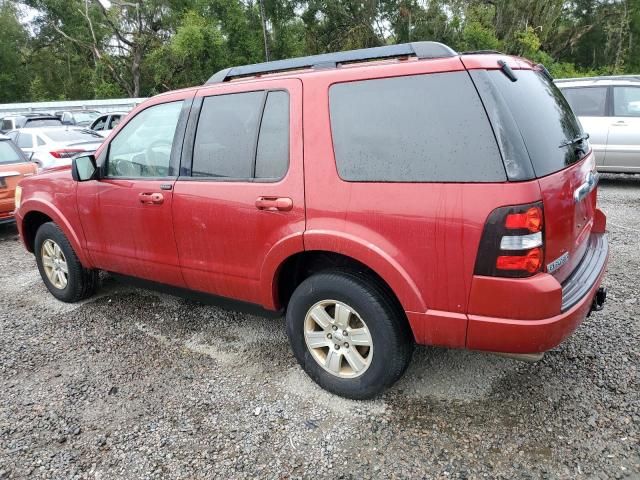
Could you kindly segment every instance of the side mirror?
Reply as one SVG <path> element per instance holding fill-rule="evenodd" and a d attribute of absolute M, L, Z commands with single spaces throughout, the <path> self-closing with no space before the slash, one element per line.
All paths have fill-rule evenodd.
<path fill-rule="evenodd" d="M 97 168 L 95 156 L 91 154 L 91 155 L 76 156 L 72 161 L 72 176 L 74 181 L 81 182 L 97 179 L 98 168 Z"/>

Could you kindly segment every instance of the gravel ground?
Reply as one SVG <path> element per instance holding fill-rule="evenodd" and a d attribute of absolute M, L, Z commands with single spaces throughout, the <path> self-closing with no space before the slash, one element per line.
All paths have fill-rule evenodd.
<path fill-rule="evenodd" d="M 406 376 L 378 400 L 363 402 L 343 400 L 318 389 L 298 367 L 289 349 L 283 320 L 266 320 L 121 285 L 107 276 L 98 297 L 71 306 L 55 301 L 40 281 L 33 257 L 22 249 L 13 226 L 0 229 L 0 478 L 57 478 L 61 479 L 220 478 L 640 478 L 639 316 L 640 312 L 640 176 L 608 176 L 602 181 L 600 201 L 609 218 L 611 261 L 606 281 L 610 294 L 605 310 L 589 317 L 574 336 L 533 365 L 478 353 L 419 347 Z"/>

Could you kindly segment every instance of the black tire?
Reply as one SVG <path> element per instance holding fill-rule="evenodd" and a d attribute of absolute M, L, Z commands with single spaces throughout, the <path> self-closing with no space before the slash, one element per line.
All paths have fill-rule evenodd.
<path fill-rule="evenodd" d="M 286 316 L 287 333 L 294 355 L 307 374 L 321 387 L 335 394 L 352 399 L 367 399 L 376 396 L 397 381 L 403 374 L 411 360 L 414 343 L 405 315 L 397 303 L 377 281 L 368 274 L 349 270 L 330 270 L 315 274 L 303 281 L 295 290 L 288 305 Z M 351 307 L 359 314 L 369 331 L 373 342 L 373 353 L 370 363 L 364 372 L 354 378 L 342 378 L 329 372 L 318 363 L 308 348 L 305 340 L 304 327 L 305 318 L 311 307 L 325 300 L 335 300 Z"/>
<path fill-rule="evenodd" d="M 34 251 L 38 268 L 41 276 L 46 286 L 52 295 L 58 299 L 65 302 L 72 303 L 82 300 L 92 295 L 95 291 L 98 285 L 98 272 L 95 270 L 90 270 L 83 267 L 67 238 L 56 224 L 51 221 L 40 226 L 35 236 Z M 67 264 L 68 273 L 67 278 L 67 283 L 65 288 L 57 288 L 49 279 L 45 271 L 43 264 L 42 251 L 44 242 L 49 239 L 53 241 L 59 246 L 63 253 Z"/>

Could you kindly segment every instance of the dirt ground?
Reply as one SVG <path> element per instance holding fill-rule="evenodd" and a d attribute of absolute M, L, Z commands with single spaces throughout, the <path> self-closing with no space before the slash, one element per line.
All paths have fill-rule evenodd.
<path fill-rule="evenodd" d="M 73 306 L 57 302 L 46 290 L 39 277 L 33 257 L 22 249 L 14 227 L 0 227 L 0 479 L 37 478 L 75 479 L 212 478 L 561 478 L 640 478 L 640 240 L 640 176 L 604 176 L 600 190 L 600 203 L 607 214 L 611 257 L 606 284 L 610 293 L 604 310 L 589 317 L 573 336 L 534 365 L 479 353 L 419 347 L 405 377 L 380 398 L 365 402 L 349 401 L 328 394 L 313 384 L 297 365 L 289 349 L 283 321 L 258 318 L 122 285 L 107 276 L 98 296 Z"/>

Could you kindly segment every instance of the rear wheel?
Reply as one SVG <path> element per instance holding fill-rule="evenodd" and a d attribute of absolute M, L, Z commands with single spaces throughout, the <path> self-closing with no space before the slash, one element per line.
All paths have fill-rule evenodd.
<path fill-rule="evenodd" d="M 288 336 L 296 358 L 307 374 L 322 387 L 336 394 L 352 399 L 365 399 L 375 396 L 394 383 L 402 374 L 410 361 L 413 348 L 413 341 L 403 313 L 388 293 L 370 276 L 354 271 L 335 270 L 314 274 L 299 285 L 292 295 L 286 314 Z"/>
<path fill-rule="evenodd" d="M 72 303 L 86 298 L 95 292 L 98 281 L 98 273 L 94 270 L 84 269 L 68 240 L 58 226 L 51 221 L 40 226 L 35 236 L 34 251 L 39 271 L 44 282 L 50 292 L 59 300 Z"/>

